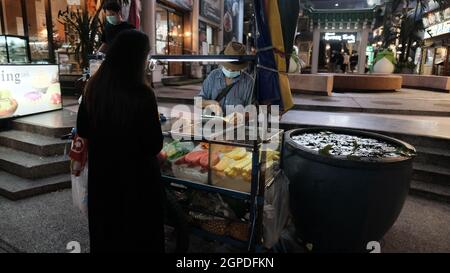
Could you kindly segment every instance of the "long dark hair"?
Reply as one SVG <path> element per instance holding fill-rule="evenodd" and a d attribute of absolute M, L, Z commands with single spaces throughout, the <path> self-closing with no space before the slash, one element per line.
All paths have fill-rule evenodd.
<path fill-rule="evenodd" d="M 106 58 L 94 76 L 89 80 L 84 93 L 87 108 L 90 118 L 91 126 L 96 127 L 101 126 L 105 121 L 112 120 L 119 126 L 126 125 L 130 118 L 130 112 L 138 103 L 143 90 L 151 91 L 147 84 L 145 76 L 145 65 L 150 50 L 149 39 L 147 35 L 139 31 L 133 30 L 128 30 L 119 34 L 109 49 Z"/>

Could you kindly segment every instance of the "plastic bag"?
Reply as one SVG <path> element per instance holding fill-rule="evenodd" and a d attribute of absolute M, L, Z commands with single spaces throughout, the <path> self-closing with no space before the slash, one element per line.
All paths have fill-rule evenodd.
<path fill-rule="evenodd" d="M 79 176 L 73 175 L 71 176 L 72 190 L 73 205 L 83 214 L 87 217 L 88 213 L 88 167 L 86 166 L 81 172 Z"/>
<path fill-rule="evenodd" d="M 289 181 L 282 170 L 277 176 L 271 186 L 266 190 L 265 199 L 263 223 L 263 243 L 266 248 L 271 249 L 278 241 L 282 233 L 288 222 L 290 216 L 289 203 Z"/>

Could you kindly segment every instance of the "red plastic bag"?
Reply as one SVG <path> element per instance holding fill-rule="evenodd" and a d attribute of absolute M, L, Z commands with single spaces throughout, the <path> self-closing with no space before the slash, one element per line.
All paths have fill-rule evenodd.
<path fill-rule="evenodd" d="M 85 139 L 77 135 L 73 139 L 69 156 L 71 160 L 71 171 L 72 175 L 76 176 L 80 176 L 81 173 L 84 169 L 87 163 L 88 151 L 88 143 L 87 139 Z"/>

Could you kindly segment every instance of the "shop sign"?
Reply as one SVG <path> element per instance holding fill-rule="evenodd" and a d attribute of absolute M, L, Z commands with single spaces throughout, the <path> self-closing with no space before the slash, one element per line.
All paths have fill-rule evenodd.
<path fill-rule="evenodd" d="M 33 114 L 45 112 L 62 108 L 61 93 L 61 89 L 59 81 L 59 71 L 57 65 L 0 65 L 0 119 L 23 116 Z"/>
<path fill-rule="evenodd" d="M 173 4 L 186 10 L 192 10 L 193 4 L 193 0 L 165 0 L 168 2 Z"/>
<path fill-rule="evenodd" d="M 323 39 L 326 41 L 345 41 L 349 43 L 355 43 L 356 41 L 356 34 L 340 34 L 326 32 Z"/>
<path fill-rule="evenodd" d="M 422 20 L 423 20 L 424 27 L 427 28 L 434 25 L 445 22 L 445 21 L 450 19 L 450 8 L 448 8 L 446 9 L 441 11 L 433 12 L 428 13 Z"/>
<path fill-rule="evenodd" d="M 244 8 L 244 0 L 224 0 L 224 15 L 223 19 L 224 41 L 224 45 L 225 45 L 232 41 L 243 42 L 243 38 Z"/>
<path fill-rule="evenodd" d="M 221 0 L 200 0 L 200 15 L 217 23 L 221 23 Z"/>
<path fill-rule="evenodd" d="M 449 33 L 450 33 L 450 20 L 445 21 L 447 22 L 440 23 L 427 28 L 426 27 L 424 38 L 427 39 L 442 35 Z"/>

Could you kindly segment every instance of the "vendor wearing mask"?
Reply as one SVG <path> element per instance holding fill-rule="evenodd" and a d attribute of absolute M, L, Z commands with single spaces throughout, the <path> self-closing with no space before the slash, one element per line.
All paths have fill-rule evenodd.
<path fill-rule="evenodd" d="M 100 48 L 99 47 L 99 52 L 106 54 L 109 46 L 110 46 L 118 34 L 125 30 L 134 29 L 134 26 L 124 21 L 121 14 L 122 9 L 121 5 L 114 1 L 110 1 L 105 3 L 103 7 L 106 15 L 106 23 L 105 28 L 103 32 L 102 39 L 102 44 Z"/>
<path fill-rule="evenodd" d="M 244 70 L 248 67 L 248 62 L 234 62 L 230 63 L 224 63 L 222 67 L 212 71 L 204 82 L 199 96 L 203 99 L 203 108 L 209 107 L 215 114 L 231 114 L 229 113 L 225 113 L 227 105 L 240 105 L 245 106 L 253 104 L 253 91 L 254 79 Z M 224 55 L 234 56 L 237 55 L 246 55 L 246 48 L 242 43 L 232 42 L 227 45 L 224 51 Z"/>

